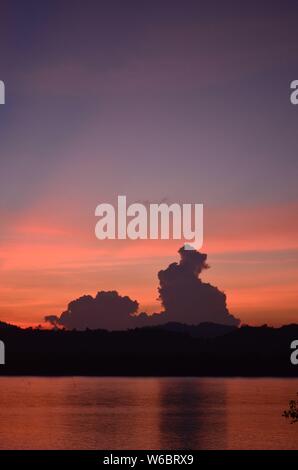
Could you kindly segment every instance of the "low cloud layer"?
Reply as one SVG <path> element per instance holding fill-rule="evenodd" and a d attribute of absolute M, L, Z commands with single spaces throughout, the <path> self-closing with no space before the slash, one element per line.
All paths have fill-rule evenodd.
<path fill-rule="evenodd" d="M 159 313 L 149 315 L 144 312 L 137 314 L 139 305 L 137 301 L 126 296 L 122 297 L 115 291 L 101 291 L 94 297 L 87 295 L 69 303 L 67 310 L 62 313 L 60 317 L 52 315 L 45 317 L 46 321 L 58 327 L 83 330 L 87 328 L 115 330 L 154 325 L 170 322 L 177 322 L 196 325 L 202 322 L 210 322 L 237 326 L 241 322 L 229 313 L 226 303 L 226 295 L 217 288 L 208 283 L 203 283 L 199 276 L 203 270 L 208 268 L 207 255 L 194 250 L 186 250 L 183 246 L 179 251 L 181 261 L 170 264 L 165 270 L 158 271 L 159 284 L 158 291 L 160 300 L 164 310 Z"/>
<path fill-rule="evenodd" d="M 53 316 L 53 315 L 45 317 L 45 320 L 56 326 L 64 327 L 67 329 L 78 329 L 83 330 L 87 328 L 94 329 L 106 329 L 110 330 L 117 329 L 125 329 L 128 327 L 130 316 L 136 313 L 139 305 L 137 301 L 133 301 L 128 296 L 122 297 L 115 291 L 102 291 L 97 293 L 96 298 L 89 295 L 83 296 L 69 303 L 67 310 L 62 313 L 60 317 Z"/>

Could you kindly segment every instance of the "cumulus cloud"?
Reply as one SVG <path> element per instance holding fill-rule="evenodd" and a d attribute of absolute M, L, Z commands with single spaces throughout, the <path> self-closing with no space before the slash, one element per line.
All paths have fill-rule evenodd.
<path fill-rule="evenodd" d="M 170 321 L 176 321 L 191 324 L 197 324 L 205 321 L 231 325 L 238 325 L 240 321 L 229 313 L 226 303 L 226 295 L 217 288 L 208 283 L 203 283 L 198 276 L 203 270 L 208 268 L 207 259 L 207 255 L 194 250 L 187 250 L 183 247 L 179 250 L 180 258 L 180 262 L 170 264 L 167 269 L 159 271 L 158 276 L 160 285 L 159 288 L 159 297 L 167 315 Z"/>
<path fill-rule="evenodd" d="M 102 291 L 97 293 L 96 298 L 89 295 L 83 296 L 69 303 L 67 310 L 62 313 L 60 318 L 52 315 L 45 317 L 45 320 L 56 326 L 64 327 L 68 329 L 78 329 L 83 330 L 87 328 L 94 329 L 106 329 L 110 330 L 117 329 L 127 329 L 130 316 L 136 313 L 139 305 L 137 301 L 133 301 L 127 296 L 122 297 L 115 291 Z"/>
<path fill-rule="evenodd" d="M 164 311 L 150 315 L 145 312 L 137 314 L 139 305 L 137 301 L 126 296 L 122 297 L 115 291 L 102 291 L 97 293 L 96 297 L 86 295 L 69 303 L 68 308 L 59 317 L 52 315 L 45 317 L 45 320 L 55 326 L 83 330 L 87 328 L 94 329 L 101 329 L 116 330 L 139 327 L 159 325 L 170 322 L 177 322 L 196 325 L 202 322 L 210 322 L 229 325 L 237 325 L 241 322 L 229 313 L 226 303 L 226 295 L 217 288 L 208 283 L 203 283 L 199 276 L 203 271 L 209 267 L 206 261 L 208 256 L 195 250 L 186 250 L 183 246 L 179 251 L 181 261 L 170 264 L 165 270 L 158 271 L 159 285 L 158 292 Z"/>

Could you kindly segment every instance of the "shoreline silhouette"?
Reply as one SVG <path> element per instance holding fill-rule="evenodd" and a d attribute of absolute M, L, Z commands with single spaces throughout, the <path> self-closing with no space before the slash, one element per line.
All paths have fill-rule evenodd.
<path fill-rule="evenodd" d="M 46 375 L 134 376 L 255 376 L 298 377 L 298 368 L 290 363 L 290 344 L 293 338 L 298 338 L 298 324 L 293 324 L 276 328 L 265 326 L 257 327 L 243 326 L 239 328 L 231 326 L 206 323 L 194 326 L 171 323 L 161 326 L 137 328 L 132 330 L 122 331 L 93 330 L 79 331 L 30 329 L 25 329 L 1 323 L 0 338 L 5 344 L 6 363 L 0 367 L 0 375 Z"/>

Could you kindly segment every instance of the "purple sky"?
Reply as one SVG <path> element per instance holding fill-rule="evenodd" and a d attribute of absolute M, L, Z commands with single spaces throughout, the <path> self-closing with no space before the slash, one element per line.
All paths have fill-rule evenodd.
<path fill-rule="evenodd" d="M 223 240 L 235 237 L 235 250 L 230 246 L 229 262 L 222 261 L 227 250 L 211 250 L 217 244 L 211 241 L 210 256 L 221 265 L 214 270 L 215 281 L 222 282 L 230 276 L 235 279 L 247 272 L 248 263 L 254 263 L 254 274 L 261 268 L 263 276 L 259 283 L 274 288 L 271 277 L 273 263 L 283 264 L 286 286 L 293 286 L 297 279 L 296 222 L 292 231 L 290 224 L 296 214 L 297 205 L 298 147 L 297 138 L 298 108 L 290 104 L 290 82 L 298 77 L 297 55 L 298 43 L 298 9 L 296 1 L 247 2 L 231 1 L 169 1 L 127 2 L 29 1 L 2 1 L 1 9 L 0 50 L 0 79 L 6 83 L 6 105 L 0 107 L 0 195 L 2 284 L 4 298 L 0 314 L 17 321 L 30 320 L 61 307 L 71 290 L 51 303 L 46 287 L 52 285 L 48 276 L 44 286 L 37 285 L 36 276 L 48 268 L 30 262 L 30 255 L 13 264 L 23 243 L 27 253 L 34 253 L 34 244 L 42 242 L 37 229 L 72 230 L 72 238 L 80 247 L 93 245 L 94 209 L 99 202 L 113 202 L 118 194 L 125 194 L 130 201 L 157 201 L 205 203 L 206 233 L 213 239 L 221 236 L 225 224 L 230 231 Z M 292 319 L 296 312 L 292 290 L 289 295 L 283 291 L 284 313 Z M 27 291 L 13 301 L 16 288 L 23 290 L 25 285 L 30 293 L 39 288 L 38 298 L 47 297 L 36 305 Z M 88 272 L 79 271 L 85 280 L 82 289 L 95 289 L 88 257 Z M 264 307 L 244 306 L 245 315 L 255 318 Z M 164 266 L 160 252 L 150 274 Z M 122 286 L 123 272 L 117 277 L 117 260 L 114 260 L 116 285 Z M 268 216 L 268 223 L 258 236 L 263 214 Z M 145 274 L 141 281 L 156 287 L 156 277 L 149 280 Z M 271 240 L 278 228 L 285 231 L 275 243 Z M 269 237 L 270 260 L 265 252 L 268 233 Z M 225 286 L 232 296 L 238 286 Z M 230 260 L 237 256 L 238 272 Z M 25 314 L 20 313 L 22 304 L 26 303 Z M 139 286 L 141 301 L 145 287 Z M 36 313 L 31 317 L 28 313 L 31 307 Z M 20 228 L 26 226 L 26 238 Z M 270 302 L 263 310 L 270 311 Z M 56 253 L 62 253 L 61 243 Z"/>

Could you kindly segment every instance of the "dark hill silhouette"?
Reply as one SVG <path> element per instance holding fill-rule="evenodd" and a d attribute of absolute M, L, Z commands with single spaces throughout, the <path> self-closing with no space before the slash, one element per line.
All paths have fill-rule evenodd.
<path fill-rule="evenodd" d="M 159 326 L 159 328 L 164 330 L 169 331 L 180 333 L 186 333 L 193 337 L 197 337 L 212 338 L 223 335 L 232 331 L 238 328 L 234 326 L 217 324 L 209 322 L 203 322 L 198 325 L 192 325 L 184 324 L 176 322 L 170 322 Z"/>
<path fill-rule="evenodd" d="M 0 332 L 3 329 L 11 329 L 16 330 L 21 328 L 17 326 L 6 322 L 0 321 Z"/>
<path fill-rule="evenodd" d="M 0 374 L 7 375 L 95 375 L 178 376 L 298 376 L 298 367 L 290 364 L 290 343 L 298 337 L 298 325 L 289 325 L 278 328 L 266 327 L 246 327 L 236 328 L 217 336 L 223 325 L 200 325 L 188 328 L 183 325 L 171 324 L 167 327 L 147 327 L 124 331 L 91 330 L 77 331 L 0 328 L 0 339 L 5 342 L 6 364 L 0 367 Z M 207 334 L 202 336 L 204 328 Z"/>

